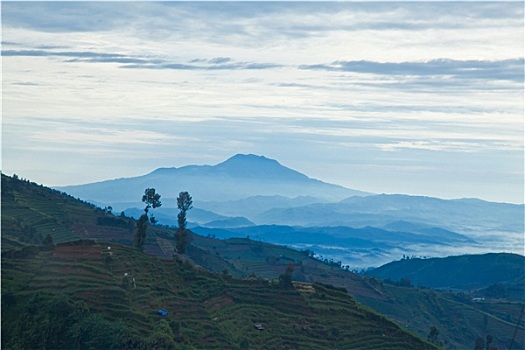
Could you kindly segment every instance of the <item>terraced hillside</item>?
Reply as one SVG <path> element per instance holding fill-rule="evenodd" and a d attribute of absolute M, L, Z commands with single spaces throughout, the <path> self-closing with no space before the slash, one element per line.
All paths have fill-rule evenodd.
<path fill-rule="evenodd" d="M 225 274 L 213 274 L 197 268 L 186 262 L 160 259 L 120 245 L 97 244 L 91 241 L 78 241 L 50 247 L 27 247 L 19 251 L 3 252 L 2 260 L 2 348 L 99 348 L 103 345 L 109 348 L 141 348 L 250 349 L 433 349 L 432 345 L 405 331 L 382 316 L 362 307 L 343 291 L 325 285 L 296 283 L 288 288 L 271 281 L 260 279 L 235 279 Z M 102 334 L 93 331 L 92 324 L 98 325 Z M 169 313 L 165 317 L 158 314 L 159 308 Z M 51 310 L 44 315 L 40 310 Z"/>
<path fill-rule="evenodd" d="M 136 225 L 133 219 L 125 217 L 117 217 L 102 209 L 58 191 L 24 180 L 7 176 L 2 174 L 1 180 L 2 202 L 1 200 L 2 218 L 1 227 L 2 251 L 34 244 L 41 244 L 48 233 L 55 243 L 63 243 L 85 238 L 128 245 L 132 245 L 133 235 Z M 171 258 L 173 251 L 165 251 L 156 237 L 160 235 L 171 238 L 173 231 L 161 227 L 151 226 L 144 248 L 145 252 L 163 257 Z"/>
<path fill-rule="evenodd" d="M 490 334 L 494 339 L 492 345 L 499 348 L 525 349 L 525 318 L 519 318 L 524 304 L 523 298 L 519 301 L 496 298 L 473 299 L 477 294 L 469 295 L 464 293 L 456 294 L 422 288 L 398 286 L 386 283 L 378 279 L 358 275 L 342 269 L 335 263 L 327 263 L 311 258 L 307 252 L 302 252 L 262 242 L 256 242 L 243 238 L 238 238 L 219 241 L 209 238 L 196 236 L 193 241 L 194 245 L 201 248 L 201 252 L 209 252 L 208 255 L 221 257 L 232 266 L 233 270 L 241 273 L 246 276 L 253 275 L 274 279 L 284 272 L 290 263 L 294 266 L 293 276 L 294 280 L 310 282 L 319 282 L 343 288 L 358 301 L 380 313 L 404 327 L 415 332 L 425 338 L 434 325 L 440 332 L 438 340 L 442 342 L 445 349 L 466 349 L 473 348 L 477 337 L 485 337 Z"/>

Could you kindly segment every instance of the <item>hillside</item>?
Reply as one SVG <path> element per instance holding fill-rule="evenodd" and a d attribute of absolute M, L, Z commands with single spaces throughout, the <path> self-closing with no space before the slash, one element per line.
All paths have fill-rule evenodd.
<path fill-rule="evenodd" d="M 217 240 L 211 237 L 193 236 L 192 244 L 188 247 L 188 257 L 202 267 L 219 274 L 227 273 L 239 277 L 258 277 L 276 281 L 290 263 L 294 266 L 293 280 L 308 283 L 320 282 L 344 288 L 358 301 L 385 315 L 390 319 L 426 338 L 431 327 L 436 326 L 440 332 L 440 339 L 447 349 L 469 348 L 477 335 L 493 334 L 496 344 L 507 347 L 512 337 L 523 303 L 489 299 L 481 303 L 473 303 L 469 294 L 459 299 L 453 295 L 421 289 L 391 286 L 373 278 L 364 277 L 342 269 L 338 263 L 330 260 L 322 261 L 312 258 L 310 251 L 299 251 L 263 242 L 246 239 Z M 129 218 L 114 216 L 98 208 L 54 190 L 28 182 L 2 176 L 2 250 L 29 245 L 25 232 L 33 232 L 42 237 L 49 233 L 55 242 L 70 242 L 80 237 L 109 243 L 113 250 L 116 243 L 130 246 L 135 223 Z M 174 249 L 173 229 L 159 226 L 150 226 L 145 245 L 145 252 L 171 261 Z M 524 320 L 522 320 L 517 333 L 519 342 L 512 349 L 523 349 Z M 3 287 L 11 283 L 17 284 L 18 276 Z M 31 293 L 39 290 L 33 283 Z M 6 247 L 5 242 L 9 242 L 12 247 Z M 75 258 L 82 257 L 77 251 Z M 17 268 L 16 264 L 7 266 Z M 68 278 L 62 278 L 63 284 Z M 450 309 L 455 312 L 443 312 Z M 99 245 L 104 248 L 107 243 Z"/>
<path fill-rule="evenodd" d="M 386 283 L 378 279 L 358 275 L 340 268 L 337 262 L 331 261 L 324 262 L 311 258 L 308 251 L 297 251 L 263 242 L 255 242 L 248 239 L 233 238 L 219 241 L 211 238 L 195 236 L 192 246 L 201 248 L 199 253 L 222 258 L 230 264 L 230 269 L 247 276 L 251 275 L 274 279 L 284 272 L 289 263 L 294 265 L 293 279 L 298 281 L 313 282 L 320 282 L 344 288 L 359 302 L 386 316 L 400 325 L 424 337 L 428 335 L 432 325 L 440 331 L 439 340 L 443 342 L 444 348 L 452 350 L 473 348 L 474 340 L 479 336 L 490 334 L 494 337 L 493 347 L 507 349 L 516 330 L 517 337 L 512 349 L 525 349 L 525 320 L 519 318 L 524 304 L 523 299 L 516 301 L 488 297 L 480 303 L 471 299 L 477 295 L 470 295 L 465 293 L 455 294 L 427 289 L 398 286 Z M 210 259 L 192 252 L 192 258 L 200 264 Z M 216 262 L 212 262 L 205 268 L 213 270 Z"/>
<path fill-rule="evenodd" d="M 2 250 L 7 250 L 33 244 L 41 244 L 46 235 L 50 235 L 55 243 L 74 241 L 82 238 L 99 239 L 107 241 L 116 241 L 131 244 L 133 232 L 135 225 L 134 221 L 128 218 L 116 217 L 95 206 L 58 191 L 23 180 L 2 175 L 1 179 L 2 199 L 1 205 L 2 213 Z"/>
<path fill-rule="evenodd" d="M 389 263 L 378 268 L 367 272 L 367 275 L 384 279 L 399 280 L 407 276 L 414 285 L 432 288 L 468 290 L 486 288 L 492 285 L 499 284 L 509 293 L 519 300 L 525 300 L 525 289 L 523 277 L 525 276 L 525 257 L 517 254 L 491 253 L 492 254 L 452 256 L 444 258 L 416 259 L 405 259 Z"/>
<path fill-rule="evenodd" d="M 112 245 L 109 251 L 106 245 L 87 242 L 62 244 L 50 249 L 29 247 L 17 252 L 2 254 L 2 348 L 9 348 L 102 348 L 222 349 L 226 348 L 257 349 L 331 349 L 335 348 L 390 349 L 433 349 L 431 345 L 406 332 L 383 317 L 362 307 L 343 291 L 318 284 L 296 284 L 287 288 L 268 280 L 256 279 L 241 280 L 206 272 L 181 261 L 159 259 L 119 245 Z M 168 311 L 165 317 L 157 313 L 158 309 Z"/>

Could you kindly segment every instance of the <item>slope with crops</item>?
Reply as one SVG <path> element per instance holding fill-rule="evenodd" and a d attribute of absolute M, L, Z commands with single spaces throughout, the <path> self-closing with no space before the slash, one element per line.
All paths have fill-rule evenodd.
<path fill-rule="evenodd" d="M 261 279 L 236 279 L 226 274 L 212 274 L 181 260 L 163 260 L 120 245 L 100 244 L 85 240 L 52 246 L 28 246 L 20 250 L 4 252 L 2 258 L 2 348 L 164 348 L 228 349 L 237 348 L 264 349 L 330 349 L 334 348 L 391 349 L 433 349 L 432 345 L 409 333 L 382 316 L 362 307 L 343 291 L 325 285 L 296 283 L 288 285 Z"/>
<path fill-rule="evenodd" d="M 523 299 L 517 300 L 490 297 L 476 298 L 478 294 L 452 293 L 415 287 L 409 283 L 405 285 L 401 283 L 386 283 L 374 277 L 361 276 L 342 269 L 337 263 L 329 261 L 328 263 L 312 258 L 312 251 L 297 251 L 263 242 L 255 242 L 245 238 L 235 238 L 219 241 L 210 238 L 195 236 L 193 243 L 195 259 L 205 264 L 207 260 L 204 255 L 222 258 L 231 265 L 233 271 L 248 276 L 259 276 L 274 279 L 284 272 L 291 263 L 293 267 L 293 280 L 309 282 L 319 282 L 336 286 L 345 289 L 361 303 L 379 312 L 400 325 L 419 334 L 423 337 L 428 337 L 433 326 L 440 331 L 435 343 L 441 342 L 446 349 L 455 349 L 472 348 L 477 337 L 493 336 L 492 346 L 500 348 L 524 349 L 525 329 L 525 319 L 521 315 L 524 304 Z M 212 270 L 214 266 L 203 265 Z"/>

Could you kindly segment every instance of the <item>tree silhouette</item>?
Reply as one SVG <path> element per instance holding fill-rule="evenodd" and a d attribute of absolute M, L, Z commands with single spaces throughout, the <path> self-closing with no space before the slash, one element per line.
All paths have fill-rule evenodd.
<path fill-rule="evenodd" d="M 489 334 L 486 337 L 486 350 L 489 350 L 490 349 L 490 345 L 493 341 L 493 336 Z"/>
<path fill-rule="evenodd" d="M 189 243 L 189 232 L 186 228 L 187 224 L 186 217 L 186 212 L 192 208 L 192 198 L 188 192 L 180 192 L 177 201 L 177 206 L 180 211 L 177 217 L 178 219 L 178 228 L 175 233 L 176 243 L 176 249 L 178 253 L 183 254 L 185 253 L 187 244 Z"/>
<path fill-rule="evenodd" d="M 485 348 L 485 343 L 483 339 L 483 338 L 478 336 L 475 341 L 475 345 L 474 350 L 484 350 Z"/>
<path fill-rule="evenodd" d="M 162 204 L 160 200 L 161 195 L 157 193 L 155 189 L 153 188 L 147 188 L 142 198 L 142 202 L 146 203 L 146 206 L 144 210 L 147 217 L 150 208 L 154 209 L 161 206 Z M 150 218 L 151 223 L 156 223 L 156 219 L 152 216 Z"/>
<path fill-rule="evenodd" d="M 433 325 L 430 330 L 429 334 L 427 335 L 427 339 L 431 342 L 435 344 L 437 344 L 437 339 L 439 335 L 439 330 Z"/>
<path fill-rule="evenodd" d="M 143 251 L 143 248 L 147 234 L 147 230 L 148 222 L 154 224 L 158 221 L 152 216 L 154 215 L 148 216 L 149 211 L 152 207 L 154 209 L 161 206 L 162 204 L 160 200 L 161 196 L 162 195 L 158 194 L 154 188 L 147 188 L 144 193 L 142 200 L 146 205 L 144 212 L 139 218 L 137 222 L 137 229 L 135 233 L 134 240 L 134 245 L 138 251 Z"/>
<path fill-rule="evenodd" d="M 284 273 L 279 276 L 279 286 L 284 289 L 289 289 L 293 288 L 292 279 L 292 275 L 294 270 L 294 266 L 292 263 L 288 263 L 285 273 Z"/>
<path fill-rule="evenodd" d="M 53 245 L 53 241 L 52 236 L 48 233 L 45 238 L 43 242 L 44 246 L 48 247 L 52 247 Z"/>

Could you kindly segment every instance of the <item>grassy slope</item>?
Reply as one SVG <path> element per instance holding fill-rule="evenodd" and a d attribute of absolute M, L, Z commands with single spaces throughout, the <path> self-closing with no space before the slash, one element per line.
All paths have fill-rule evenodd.
<path fill-rule="evenodd" d="M 112 216 L 93 206 L 57 191 L 25 181 L 17 180 L 2 174 L 2 250 L 17 248 L 30 244 L 36 244 L 41 243 L 44 237 L 49 233 L 55 243 L 59 243 L 77 240 L 81 238 L 121 239 L 131 242 L 132 236 L 131 228 L 134 224 L 127 221 L 121 226 L 103 226 L 97 224 L 97 218 L 108 218 Z"/>
<path fill-rule="evenodd" d="M 198 264 L 212 271 L 221 272 L 226 269 L 231 275 L 240 277 L 254 275 L 265 278 L 276 279 L 291 261 L 294 265 L 294 278 L 301 281 L 326 283 L 346 288 L 351 295 L 361 302 L 425 337 L 434 324 L 441 332 L 440 338 L 451 348 L 470 348 L 476 336 L 491 333 L 503 344 L 509 344 L 522 304 L 493 301 L 482 303 L 472 303 L 467 300 L 461 300 L 454 304 L 455 313 L 469 315 L 475 319 L 502 320 L 507 322 L 498 322 L 493 328 L 492 323 L 478 322 L 466 323 L 459 317 L 446 313 L 435 317 L 451 306 L 448 302 L 440 306 L 433 298 L 437 294 L 442 302 L 454 298 L 445 294 L 416 289 L 406 290 L 402 288 L 387 286 L 376 280 L 362 277 L 310 258 L 304 253 L 278 246 L 242 239 L 234 239 L 222 241 L 196 236 L 188 251 L 190 257 Z M 27 231 L 32 227 L 42 236 L 48 233 L 52 235 L 55 242 L 65 242 L 80 238 L 94 238 L 100 241 L 110 241 L 131 245 L 133 226 L 97 225 L 97 218 L 115 218 L 101 210 L 55 191 L 26 182 L 16 181 L 2 174 L 2 250 L 30 244 L 19 237 L 28 237 Z M 145 247 L 147 253 L 171 259 L 174 246 L 173 231 L 162 227 L 150 227 Z M 412 295 L 404 303 L 402 295 Z M 522 339 L 518 348 L 524 349 L 524 345 Z M 523 334 L 523 321 L 518 333 Z M 466 325 L 469 329 L 466 333 L 461 329 Z"/>
<path fill-rule="evenodd" d="M 51 252 L 41 249 L 25 254 L 5 252 L 2 258 L 2 294 L 28 297 L 39 293 L 60 294 L 75 300 L 82 300 L 96 313 L 113 322 L 121 321 L 138 331 L 145 337 L 152 333 L 161 317 L 156 313 L 159 308 L 168 310 L 169 314 L 164 318 L 171 326 L 174 339 L 180 343 L 203 349 L 239 348 L 239 343 L 251 349 L 336 349 L 431 349 L 432 346 L 411 335 L 383 317 L 362 307 L 344 292 L 316 284 L 299 284 L 293 289 L 283 289 L 269 281 L 253 279 L 242 280 L 210 273 L 182 262 L 164 260 L 115 244 L 109 252 L 106 244 L 72 242 L 56 246 Z M 16 305 L 4 304 L 2 312 L 3 342 L 10 342 L 10 326 L 19 315 L 15 312 Z M 255 329 L 256 322 L 266 327 L 263 331 Z M 131 282 L 135 278 L 136 288 Z"/>

